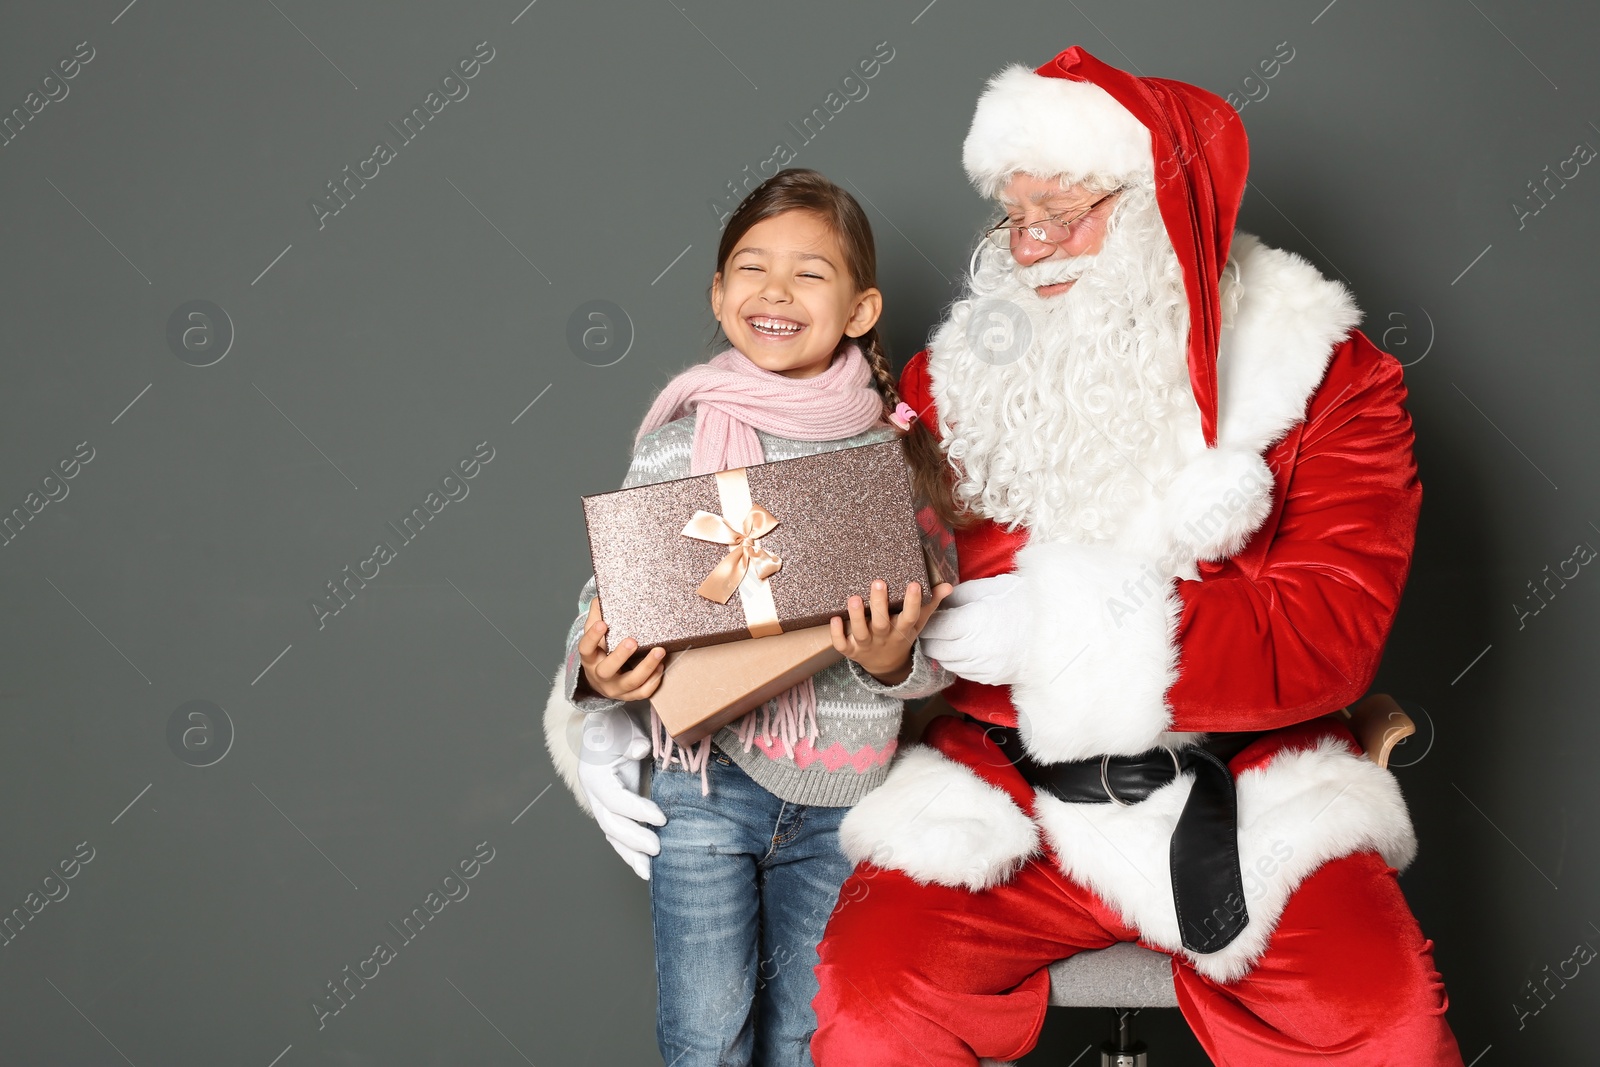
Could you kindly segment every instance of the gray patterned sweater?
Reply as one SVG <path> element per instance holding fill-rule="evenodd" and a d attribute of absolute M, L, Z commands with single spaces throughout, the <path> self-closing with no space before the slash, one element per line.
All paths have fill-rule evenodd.
<path fill-rule="evenodd" d="M 714 734 L 712 743 L 772 794 L 794 803 L 824 806 L 851 806 L 885 779 L 896 745 L 904 700 L 932 695 L 945 687 L 954 677 L 922 652 L 920 640 L 914 644 L 910 675 L 896 686 L 884 685 L 852 660 L 844 659 L 813 676 L 818 734 L 815 742 L 803 737 L 790 758 L 775 735 L 769 745 L 759 733 L 747 752 L 730 725 Z M 695 417 L 691 415 L 665 425 L 640 439 L 622 488 L 689 476 Z M 583 674 L 577 647 L 597 585 L 592 574 L 580 592 L 577 615 L 568 632 L 566 648 L 566 699 L 585 712 L 618 708 L 624 702 L 599 696 L 578 683 Z M 798 441 L 757 432 L 765 460 L 770 462 L 893 439 L 897 431 L 885 424 L 838 441 Z M 655 773 L 688 773 L 675 764 Z"/>

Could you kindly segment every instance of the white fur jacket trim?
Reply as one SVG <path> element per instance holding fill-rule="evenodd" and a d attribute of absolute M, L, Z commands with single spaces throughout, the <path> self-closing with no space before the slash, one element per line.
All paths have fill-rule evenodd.
<path fill-rule="evenodd" d="M 1062 873 L 1097 894 L 1149 943 L 1186 956 L 1200 973 L 1225 984 L 1243 977 L 1261 956 L 1291 894 L 1301 881 L 1325 862 L 1361 850 L 1375 850 L 1396 870 L 1410 865 L 1418 846 L 1397 779 L 1336 739 L 1326 737 L 1310 748 L 1283 751 L 1263 767 L 1247 771 L 1237 779 L 1240 854 L 1247 927 L 1219 952 L 1198 955 L 1183 948 L 1171 892 L 1169 840 L 1194 780 L 1190 771 L 1135 806 L 1068 804 L 1042 792 L 1035 795 L 1036 821 Z M 903 871 L 915 879 L 976 891 L 1003 883 L 1038 850 L 1034 824 L 1001 790 L 925 745 L 910 747 L 891 770 L 888 781 L 854 808 L 841 825 L 841 838 L 849 858 Z"/>
<path fill-rule="evenodd" d="M 582 744 L 582 732 L 585 712 L 566 699 L 566 679 L 564 666 L 557 669 L 546 704 L 543 719 L 546 746 L 558 776 L 573 795 L 580 809 L 592 818 L 593 814 L 577 778 Z"/>
<path fill-rule="evenodd" d="M 1005 881 L 1038 849 L 1038 832 L 1032 820 L 1013 803 L 1006 791 L 986 783 L 966 767 L 926 745 L 915 745 L 896 759 L 885 784 L 867 795 L 842 819 L 839 842 L 851 862 L 871 861 L 876 866 L 900 870 L 922 883 L 934 882 L 978 891 Z"/>

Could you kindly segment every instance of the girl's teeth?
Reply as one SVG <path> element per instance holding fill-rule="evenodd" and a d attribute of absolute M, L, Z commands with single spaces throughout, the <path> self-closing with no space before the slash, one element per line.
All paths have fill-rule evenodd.
<path fill-rule="evenodd" d="M 762 332 L 784 335 L 792 335 L 799 332 L 801 328 L 798 324 L 781 323 L 763 320 L 759 321 L 752 320 L 752 326 Z"/>

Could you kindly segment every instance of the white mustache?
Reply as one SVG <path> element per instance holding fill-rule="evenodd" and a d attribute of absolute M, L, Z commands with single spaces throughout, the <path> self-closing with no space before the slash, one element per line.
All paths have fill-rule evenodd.
<path fill-rule="evenodd" d="M 1057 260 L 1047 260 L 1015 268 L 1015 277 L 1031 289 L 1080 279 L 1094 263 L 1095 255 L 1081 255 Z"/>

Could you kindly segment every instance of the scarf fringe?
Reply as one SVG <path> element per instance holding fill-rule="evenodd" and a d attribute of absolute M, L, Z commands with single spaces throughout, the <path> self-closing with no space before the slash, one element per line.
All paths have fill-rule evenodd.
<path fill-rule="evenodd" d="M 757 714 L 762 718 L 761 734 L 764 746 L 774 745 L 773 720 L 777 719 L 777 741 L 782 743 L 786 758 L 793 760 L 796 746 L 803 737 L 814 744 L 819 734 L 816 712 L 816 702 L 812 678 L 807 678 L 729 725 L 747 753 L 757 737 Z M 686 771 L 700 774 L 702 796 L 709 795 L 708 767 L 712 737 L 708 736 L 688 747 L 677 743 L 667 731 L 652 705 L 650 717 L 652 752 L 657 768 L 667 770 L 676 762 Z"/>

